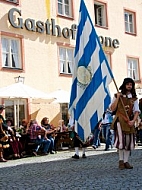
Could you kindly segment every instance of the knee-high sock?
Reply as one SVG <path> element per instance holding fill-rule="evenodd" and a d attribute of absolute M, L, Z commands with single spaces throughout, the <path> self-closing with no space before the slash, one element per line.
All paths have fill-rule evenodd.
<path fill-rule="evenodd" d="M 79 155 L 79 148 L 77 147 L 75 147 L 75 154 L 78 155 Z"/>
<path fill-rule="evenodd" d="M 126 150 L 124 150 L 124 163 L 128 162 L 129 154 L 130 156 L 130 151 Z"/>
<path fill-rule="evenodd" d="M 82 148 L 82 154 L 85 154 L 85 148 Z"/>
<path fill-rule="evenodd" d="M 119 160 L 124 160 L 124 150 L 122 149 L 123 150 L 119 150 Z"/>

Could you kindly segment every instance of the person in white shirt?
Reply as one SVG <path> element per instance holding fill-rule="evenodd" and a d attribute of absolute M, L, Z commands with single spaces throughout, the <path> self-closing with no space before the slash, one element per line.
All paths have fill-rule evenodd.
<path fill-rule="evenodd" d="M 104 112 L 103 117 L 101 124 L 102 132 L 102 136 L 105 140 L 105 151 L 109 150 L 109 145 L 111 145 L 110 136 L 111 132 L 110 134 L 110 127 L 113 119 L 112 112 L 108 109 Z"/>

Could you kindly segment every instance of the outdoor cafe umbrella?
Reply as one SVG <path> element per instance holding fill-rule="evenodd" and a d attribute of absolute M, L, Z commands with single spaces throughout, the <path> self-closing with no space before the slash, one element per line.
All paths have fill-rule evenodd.
<path fill-rule="evenodd" d="M 48 98 L 49 97 L 54 99 L 53 103 L 60 103 L 58 104 L 65 103 L 69 103 L 70 99 L 70 93 L 67 91 L 60 89 L 57 90 L 52 92 L 48 94 Z"/>
<path fill-rule="evenodd" d="M 51 102 L 53 103 L 57 103 L 60 104 L 60 114 L 62 109 L 62 104 L 65 103 L 69 103 L 70 99 L 70 92 L 60 89 L 57 90 L 52 92 L 48 94 L 49 97 L 54 99 L 55 100 Z M 61 142 L 61 149 L 63 149 L 62 144 Z M 62 131 L 62 126 L 61 128 L 61 133 Z"/>
<path fill-rule="evenodd" d="M 62 111 L 62 107 L 64 103 L 67 103 L 68 104 L 70 100 L 70 93 L 67 91 L 60 89 L 57 90 L 52 92 L 48 94 L 49 97 L 54 99 L 55 100 L 51 102 L 54 103 L 60 104 L 60 114 Z M 62 117 L 61 118 L 62 120 Z"/>
<path fill-rule="evenodd" d="M 41 91 L 35 89 L 20 82 L 16 82 L 18 83 L 15 83 L 11 85 L 4 87 L 0 88 L 0 97 L 3 98 L 17 99 L 17 123 L 19 127 L 19 100 L 22 99 L 26 98 L 31 99 L 49 99 L 47 100 L 51 101 L 51 98 L 48 96 L 49 95 Z"/>

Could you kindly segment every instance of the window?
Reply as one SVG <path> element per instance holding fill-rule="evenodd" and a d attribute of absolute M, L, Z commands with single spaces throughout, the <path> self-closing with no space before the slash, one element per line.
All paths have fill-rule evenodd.
<path fill-rule="evenodd" d="M 135 17 L 135 13 L 127 11 L 126 10 L 124 14 L 125 24 L 125 32 L 133 34 L 136 34 L 135 19 L 136 21 Z"/>
<path fill-rule="evenodd" d="M 19 0 L 0 0 L 0 1 L 9 2 L 7 3 L 12 3 L 19 4 Z"/>
<path fill-rule="evenodd" d="M 62 103 L 60 104 L 61 108 L 62 118 L 63 119 L 66 126 L 67 126 L 69 121 L 68 120 L 68 103 Z"/>
<path fill-rule="evenodd" d="M 6 118 L 10 118 L 12 119 L 15 126 L 18 126 L 18 121 L 20 125 L 20 122 L 21 124 L 22 119 L 27 118 L 26 115 L 27 117 L 27 111 L 26 113 L 27 107 L 26 108 L 27 103 L 26 100 L 22 99 L 24 100 L 19 100 L 19 114 L 18 113 L 17 100 L 5 100 L 4 103 L 6 108 L 5 111 L 5 118 L 8 119 Z M 18 120 L 18 115 L 19 115 L 19 119 Z"/>
<path fill-rule="evenodd" d="M 1 38 L 2 44 L 2 67 L 13 68 L 17 69 L 21 69 L 22 68 L 21 61 L 21 56 L 20 51 L 21 53 L 20 49 L 21 51 L 20 39 L 18 38 L 11 38 L 6 36 L 2 36 L 2 40 Z"/>
<path fill-rule="evenodd" d="M 106 4 L 103 4 L 99 2 L 95 2 L 94 5 L 95 19 L 95 23 L 97 26 L 106 27 L 107 27 L 107 17 L 106 14 L 107 16 L 106 8 Z"/>
<path fill-rule="evenodd" d="M 67 48 L 59 47 L 59 57 L 60 69 L 60 73 L 63 74 L 70 74 L 72 73 L 73 59 L 73 49 L 71 49 Z"/>
<path fill-rule="evenodd" d="M 72 0 L 58 0 L 58 14 L 69 17 L 72 17 Z"/>
<path fill-rule="evenodd" d="M 129 77 L 135 80 L 135 81 L 139 80 L 138 64 L 138 59 L 133 58 L 129 58 L 127 59 L 128 67 L 128 77 Z"/>
<path fill-rule="evenodd" d="M 18 0 L 7 0 L 5 1 L 16 3 L 18 3 Z"/>

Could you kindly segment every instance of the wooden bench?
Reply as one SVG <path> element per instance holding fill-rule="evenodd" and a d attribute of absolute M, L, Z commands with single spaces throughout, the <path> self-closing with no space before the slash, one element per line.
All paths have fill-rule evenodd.
<path fill-rule="evenodd" d="M 57 135 L 55 139 L 55 149 L 57 150 L 62 149 L 62 145 L 64 144 L 68 144 L 66 145 L 70 148 L 71 147 L 73 147 L 74 142 L 73 144 L 73 140 L 70 136 L 70 132 L 57 132 L 56 135 Z"/>

